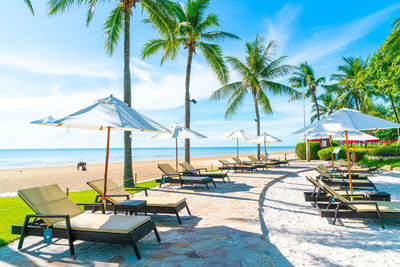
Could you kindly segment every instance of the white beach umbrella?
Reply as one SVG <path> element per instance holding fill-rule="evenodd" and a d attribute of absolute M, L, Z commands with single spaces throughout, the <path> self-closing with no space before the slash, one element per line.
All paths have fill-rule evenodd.
<path fill-rule="evenodd" d="M 106 157 L 104 179 L 104 193 L 103 200 L 105 199 L 107 187 L 107 177 L 109 153 L 110 131 L 130 131 L 153 132 L 163 132 L 167 133 L 170 131 L 161 125 L 131 108 L 125 103 L 110 95 L 110 96 L 99 100 L 94 104 L 65 117 L 60 119 L 55 119 L 50 116 L 43 119 L 31 122 L 33 124 L 47 125 L 51 126 L 71 128 L 90 129 L 94 130 L 107 131 L 107 138 Z"/>
<path fill-rule="evenodd" d="M 265 133 L 263 133 L 255 138 L 250 140 L 249 143 L 258 144 L 262 144 L 264 145 L 264 149 L 265 155 L 267 158 L 266 143 L 274 143 L 283 141 L 269 134 L 264 132 Z"/>
<path fill-rule="evenodd" d="M 382 119 L 378 118 L 353 110 L 344 108 L 337 111 L 331 114 L 331 115 L 293 133 L 294 134 L 306 134 L 330 132 L 345 132 L 346 140 L 346 148 L 348 164 L 349 175 L 350 185 L 350 189 L 352 192 L 351 168 L 349 151 L 348 144 L 348 132 L 354 130 L 372 130 L 392 128 L 400 128 L 400 124 L 395 123 Z"/>
<path fill-rule="evenodd" d="M 178 172 L 178 139 L 204 139 L 208 137 L 192 130 L 176 124 L 170 128 L 170 133 L 155 133 L 148 137 L 150 139 L 175 139 L 176 147 L 176 169 Z"/>
<path fill-rule="evenodd" d="M 237 128 L 233 130 L 222 136 L 221 139 L 234 140 L 238 141 L 237 142 L 237 157 L 239 157 L 239 140 L 245 140 L 254 139 L 254 137 L 246 132 L 239 128 Z"/>
<path fill-rule="evenodd" d="M 376 137 L 368 134 L 366 133 L 362 133 L 362 131 L 360 135 L 356 135 L 349 133 L 348 134 L 348 140 L 351 141 L 377 141 L 380 139 Z M 336 141 L 341 141 L 346 140 L 345 136 L 343 135 L 335 137 L 332 139 Z"/>

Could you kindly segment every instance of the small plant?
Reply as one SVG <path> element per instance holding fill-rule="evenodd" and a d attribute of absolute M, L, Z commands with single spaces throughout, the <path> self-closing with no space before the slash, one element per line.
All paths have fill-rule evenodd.
<path fill-rule="evenodd" d="M 396 145 L 393 145 L 389 146 L 381 146 L 370 150 L 368 154 L 372 156 L 400 156 L 400 146 Z"/>
<path fill-rule="evenodd" d="M 310 142 L 310 154 L 311 160 L 314 160 L 319 159 L 318 155 L 318 151 L 320 151 L 320 149 L 319 142 Z M 296 149 L 295 150 L 297 155 L 300 159 L 305 160 L 306 158 L 306 144 L 305 142 L 301 142 L 296 145 Z"/>

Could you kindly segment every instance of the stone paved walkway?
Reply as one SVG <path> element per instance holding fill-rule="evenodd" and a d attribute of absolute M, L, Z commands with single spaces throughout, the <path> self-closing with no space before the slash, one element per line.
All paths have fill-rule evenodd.
<path fill-rule="evenodd" d="M 96 243 L 75 241 L 76 256 L 70 257 L 66 240 L 58 240 L 50 245 L 42 243 L 42 238 L 34 237 L 25 238 L 24 248 L 18 252 L 16 241 L 0 249 L 0 264 L 5 264 L 24 266 L 47 266 L 51 263 L 58 266 L 84 265 L 89 266 L 193 266 L 272 266 L 273 264 L 267 248 L 266 241 L 262 233 L 259 217 L 259 198 L 264 185 L 269 181 L 282 175 L 302 169 L 301 165 L 288 168 L 277 168 L 265 173 L 243 174 L 231 174 L 231 182 L 225 184 L 218 182 L 216 188 L 206 189 L 202 186 L 180 188 L 176 186 L 167 185 L 160 189 L 151 190 L 150 194 L 154 196 L 172 195 L 186 197 L 193 216 L 188 216 L 186 210 L 181 211 L 182 225 L 178 224 L 175 216 L 161 215 L 153 216 L 163 242 L 157 243 L 154 234 L 150 234 L 143 239 L 138 244 L 142 259 L 137 261 L 131 246 L 114 244 Z"/>

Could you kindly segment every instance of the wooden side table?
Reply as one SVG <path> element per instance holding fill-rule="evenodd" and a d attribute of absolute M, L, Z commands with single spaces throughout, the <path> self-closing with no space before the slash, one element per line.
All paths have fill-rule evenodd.
<path fill-rule="evenodd" d="M 146 208 L 146 206 L 147 202 L 142 200 L 136 200 L 130 199 L 132 200 L 127 200 L 117 203 L 113 205 L 114 209 L 114 214 L 117 214 L 118 211 L 125 211 L 126 216 L 129 212 L 130 215 L 132 215 L 134 212 L 136 216 L 139 209 L 144 210 L 145 215 L 147 215 Z"/>

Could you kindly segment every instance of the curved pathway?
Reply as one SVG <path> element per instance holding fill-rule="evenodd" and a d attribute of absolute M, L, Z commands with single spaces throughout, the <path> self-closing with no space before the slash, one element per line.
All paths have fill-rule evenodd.
<path fill-rule="evenodd" d="M 131 246 L 123 245 L 85 242 L 75 241 L 76 256 L 70 257 L 66 240 L 58 240 L 52 245 L 43 244 L 42 238 L 34 237 L 26 238 L 23 250 L 18 251 L 16 241 L 0 249 L 0 264 L 43 266 L 47 266 L 51 263 L 63 266 L 72 264 L 91 266 L 107 263 L 111 266 L 122 264 L 130 265 L 163 266 L 179 265 L 186 266 L 202 266 L 211 265 L 234 266 L 272 266 L 273 264 L 260 222 L 259 199 L 265 185 L 270 181 L 278 177 L 304 168 L 304 166 L 293 166 L 289 168 L 276 168 L 269 171 L 251 174 L 231 174 L 231 181 L 225 184 L 217 182 L 217 187 L 207 190 L 202 186 L 181 189 L 176 186 L 165 186 L 161 189 L 151 190 L 150 194 L 154 196 L 172 195 L 186 197 L 193 216 L 188 216 L 185 210 L 181 212 L 183 224 L 179 225 L 174 216 L 155 215 L 154 218 L 162 240 L 161 244 L 157 243 L 152 233 L 138 243 L 143 258 L 138 261 L 135 256 Z"/>

